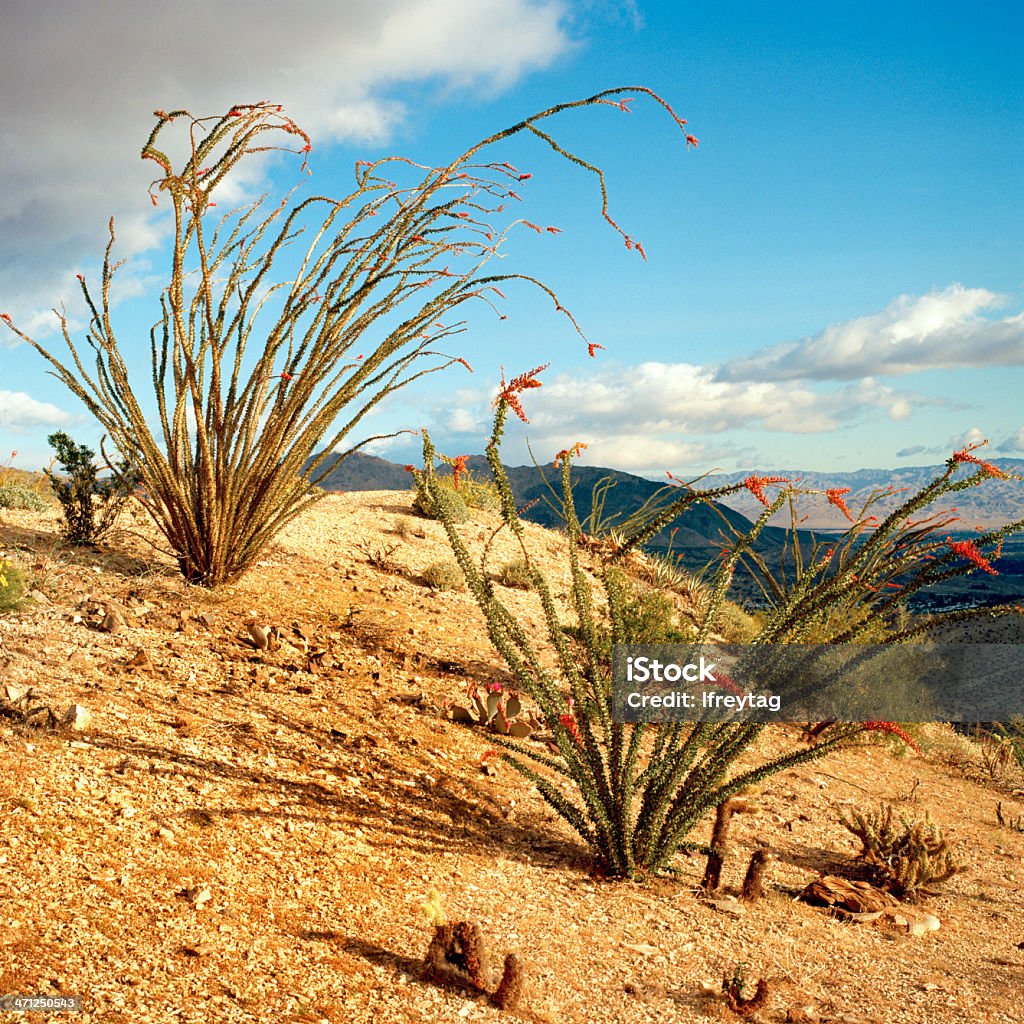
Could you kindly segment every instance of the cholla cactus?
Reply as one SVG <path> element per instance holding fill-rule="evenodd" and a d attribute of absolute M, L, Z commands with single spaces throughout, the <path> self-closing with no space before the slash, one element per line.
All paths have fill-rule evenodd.
<path fill-rule="evenodd" d="M 966 869 L 966 865 L 955 856 L 939 827 L 930 817 L 911 819 L 902 814 L 896 819 L 892 805 L 885 804 L 878 811 L 864 812 L 854 809 L 848 816 L 840 814 L 840 822 L 861 841 L 862 849 L 860 856 L 870 867 L 877 883 L 901 898 L 913 898 L 929 886 L 943 882 Z"/>

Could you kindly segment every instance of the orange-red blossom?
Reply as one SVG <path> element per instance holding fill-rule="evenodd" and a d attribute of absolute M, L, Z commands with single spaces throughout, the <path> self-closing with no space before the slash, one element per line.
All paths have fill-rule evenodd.
<path fill-rule="evenodd" d="M 769 484 L 790 483 L 789 478 L 778 476 L 759 476 L 752 474 L 743 481 L 743 485 L 765 506 L 769 506 L 770 503 L 764 492 L 764 487 Z"/>
<path fill-rule="evenodd" d="M 558 468 L 563 459 L 578 457 L 588 446 L 585 442 L 577 442 L 568 449 L 563 449 L 556 454 L 554 458 L 554 466 Z"/>
<path fill-rule="evenodd" d="M 970 562 L 987 573 L 993 575 L 998 575 L 997 571 L 992 567 L 991 563 L 977 547 L 972 540 L 955 541 L 947 538 L 947 544 L 953 553 Z"/>
<path fill-rule="evenodd" d="M 457 490 L 459 486 L 459 481 L 462 475 L 468 473 L 467 461 L 469 457 L 468 455 L 462 455 L 453 458 L 452 462 L 453 470 L 453 487 Z"/>
<path fill-rule="evenodd" d="M 955 452 L 952 457 L 954 462 L 960 464 L 967 463 L 976 465 L 989 476 L 1003 479 L 1007 479 L 1007 474 L 993 464 L 980 459 L 970 453 L 982 446 L 988 441 L 969 445 Z"/>
<path fill-rule="evenodd" d="M 840 510 L 851 522 L 855 521 L 842 496 L 850 492 L 850 487 L 843 488 L 830 488 L 825 491 L 828 502 Z"/>
<path fill-rule="evenodd" d="M 920 748 L 910 735 L 903 729 L 895 723 L 883 721 L 863 722 L 864 731 L 882 731 L 890 733 L 900 738 L 916 752 L 921 753 Z"/>
<path fill-rule="evenodd" d="M 494 404 L 504 401 L 513 412 L 524 422 L 529 422 L 522 408 L 518 395 L 528 389 L 542 387 L 542 382 L 535 379 L 538 374 L 548 367 L 549 362 L 517 376 L 510 381 L 506 383 L 503 371 L 500 390 Z"/>

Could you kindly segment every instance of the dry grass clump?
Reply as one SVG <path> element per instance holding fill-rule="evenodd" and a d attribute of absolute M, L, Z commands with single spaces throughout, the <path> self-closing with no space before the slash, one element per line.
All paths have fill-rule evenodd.
<path fill-rule="evenodd" d="M 517 558 L 505 564 L 496 575 L 497 582 L 504 586 L 512 588 L 526 589 L 530 587 L 532 581 L 530 567 L 525 558 Z"/>
<path fill-rule="evenodd" d="M 451 560 L 433 562 L 425 570 L 423 576 L 424 580 L 432 589 L 442 591 L 457 590 L 461 591 L 466 589 L 465 581 L 457 563 Z"/>

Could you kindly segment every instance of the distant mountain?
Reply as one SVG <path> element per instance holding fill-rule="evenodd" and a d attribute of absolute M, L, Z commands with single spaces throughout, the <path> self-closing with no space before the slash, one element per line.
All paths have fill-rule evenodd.
<path fill-rule="evenodd" d="M 698 504 L 673 524 L 676 533 L 664 531 L 651 541 L 649 549 L 680 553 L 685 567 L 693 572 L 718 559 L 726 524 L 743 532 L 764 507 L 745 489 L 721 503 Z M 875 505 L 875 514 L 884 514 L 902 500 L 902 492 L 918 490 L 944 471 L 943 466 L 925 466 L 885 470 L 859 470 L 848 474 L 774 470 L 760 475 L 782 475 L 810 489 L 850 487 L 844 499 L 855 515 L 872 493 L 887 489 L 901 490 Z M 957 607 L 1019 598 L 1024 592 L 1024 538 L 1011 538 L 1004 548 L 997 577 L 974 575 L 944 583 L 913 602 L 921 608 Z M 619 522 L 644 505 L 664 485 L 622 471 L 588 466 L 572 467 L 574 502 L 586 530 L 595 486 L 609 476 L 615 482 L 606 495 L 603 518 Z M 955 494 L 961 532 L 1024 518 L 1024 482 L 993 480 L 978 488 Z M 411 476 L 402 466 L 378 457 L 355 452 L 331 472 L 322 484 L 327 491 L 404 490 L 411 486 Z M 518 505 L 526 508 L 523 517 L 550 528 L 562 525 L 559 509 L 536 466 L 505 467 Z M 824 497 L 804 496 L 800 502 L 801 538 L 810 542 L 810 531 L 843 530 L 849 523 Z M 760 535 L 756 548 L 772 565 L 778 565 L 790 519 L 785 511 Z M 743 481 L 747 472 L 704 477 L 698 486 L 705 488 Z M 757 600 L 754 581 L 741 572 L 735 582 L 734 594 Z M 991 459 L 1002 471 L 1024 475 L 1024 461 L 1007 459 Z M 489 479 L 489 470 L 483 456 L 469 458 L 469 469 L 479 479 Z M 556 492 L 560 493 L 560 471 L 550 463 L 540 469 Z M 441 474 L 450 472 L 449 467 L 439 467 Z"/>
<path fill-rule="evenodd" d="M 781 475 L 812 489 L 850 487 L 850 493 L 843 498 L 855 516 L 873 493 L 893 488 L 899 492 L 883 499 L 873 509 L 874 514 L 885 515 L 905 499 L 906 494 L 918 491 L 944 472 L 945 467 L 932 465 L 882 470 L 863 469 L 853 472 L 821 473 L 798 470 L 772 470 L 770 475 Z M 972 529 L 976 526 L 989 527 L 1024 518 L 1024 482 L 1011 480 L 990 480 L 982 486 L 950 495 L 941 507 L 956 507 L 962 529 Z M 822 496 L 804 496 L 800 503 L 801 516 L 806 515 L 803 526 L 808 529 L 843 529 L 848 521 Z M 760 507 L 754 496 L 745 490 L 724 500 L 727 505 L 749 517 L 758 514 Z M 749 473 L 741 472 L 705 477 L 700 486 L 709 487 L 742 481 Z M 1024 476 L 1024 460 L 996 458 L 987 460 L 1005 472 Z M 786 510 L 774 520 L 780 525 L 788 524 L 790 514 Z"/>
<path fill-rule="evenodd" d="M 321 484 L 325 490 L 334 492 L 343 491 L 405 490 L 411 486 L 410 474 L 400 465 L 381 458 L 356 451 L 335 467 Z"/>
<path fill-rule="evenodd" d="M 672 550 L 683 555 L 683 563 L 688 569 L 698 570 L 717 557 L 722 547 L 720 540 L 727 523 L 741 531 L 749 529 L 750 521 L 746 516 L 721 504 L 707 503 L 691 508 L 669 529 L 654 537 L 648 546 L 655 550 Z M 607 493 L 602 516 L 615 524 L 642 507 L 663 485 L 622 471 L 586 466 L 574 466 L 572 472 L 574 503 L 584 529 L 592 512 L 594 487 L 610 476 L 615 482 Z M 505 467 L 518 506 L 525 508 L 524 518 L 547 527 L 559 527 L 562 523 L 559 508 L 544 479 L 560 494 L 561 471 L 549 463 L 539 469 L 535 466 Z M 343 461 L 321 484 L 328 491 L 388 490 L 410 488 L 412 479 L 403 467 L 384 459 L 356 452 Z M 757 549 L 766 556 L 778 555 L 786 538 L 784 529 L 770 526 L 760 536 Z M 489 479 L 489 470 L 484 456 L 472 456 L 467 463 L 470 470 L 478 479 Z M 450 473 L 449 467 L 439 467 L 438 473 Z"/>

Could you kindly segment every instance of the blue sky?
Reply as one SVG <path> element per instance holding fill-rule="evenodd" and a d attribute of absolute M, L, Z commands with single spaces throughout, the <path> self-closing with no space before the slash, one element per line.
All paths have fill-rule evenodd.
<path fill-rule="evenodd" d="M 961 443 L 989 437 L 994 455 L 1024 454 L 1024 162 L 1021 51 L 1024 11 L 1018 3 L 548 3 L 525 0 L 337 2 L 251 3 L 243 20 L 228 3 L 61 5 L 15 1 L 3 13 L 4 34 L 21 42 L 0 70 L 5 102 L 0 118 L 0 311 L 58 350 L 49 308 L 63 300 L 76 318 L 74 273 L 95 278 L 108 216 L 116 214 L 125 266 L 115 317 L 142 392 L 151 387 L 144 353 L 166 262 L 166 236 L 145 195 L 150 175 L 136 156 L 158 107 L 217 113 L 237 101 L 274 98 L 314 137 L 312 186 L 329 195 L 349 191 L 354 161 L 396 151 L 429 164 L 448 160 L 477 139 L 544 107 L 620 84 L 647 84 L 672 103 L 701 144 L 689 152 L 664 113 L 638 99 L 630 116 L 607 107 L 572 115 L 554 126 L 560 139 L 607 171 L 613 214 L 648 251 L 645 264 L 601 221 L 593 181 L 524 138 L 495 153 L 534 175 L 524 188 L 523 217 L 564 229 L 558 236 L 515 233 L 503 268 L 535 273 L 552 285 L 602 351 L 594 360 L 547 300 L 519 287 L 509 292 L 504 321 L 478 309 L 459 345 L 476 373 L 452 372 L 386 403 L 366 432 L 428 426 L 442 452 L 480 452 L 501 365 L 512 375 L 550 360 L 543 388 L 526 394 L 530 425 L 509 432 L 507 460 L 526 461 L 526 437 L 541 460 L 576 440 L 588 441 L 587 461 L 642 473 L 886 467 L 939 461 Z M 99 431 L 26 346 L 0 336 L 0 452 L 18 449 L 17 465 L 32 467 L 47 461 L 46 434 L 60 427 L 97 446 Z M 242 191 L 281 190 L 296 181 L 294 162 L 268 162 L 238 185 Z M 398 461 L 411 461 L 417 447 L 404 439 L 374 450 Z M 189 45 L 180 32 L 201 6 L 204 39 Z"/>

